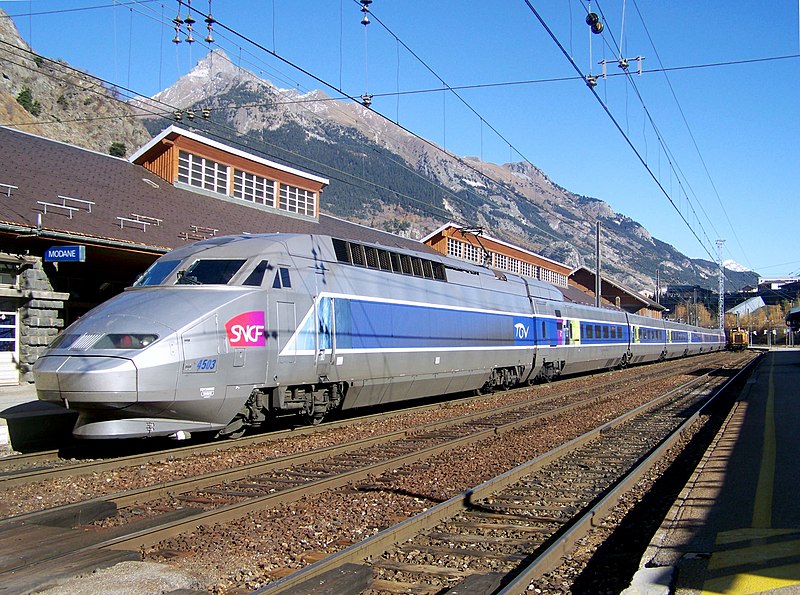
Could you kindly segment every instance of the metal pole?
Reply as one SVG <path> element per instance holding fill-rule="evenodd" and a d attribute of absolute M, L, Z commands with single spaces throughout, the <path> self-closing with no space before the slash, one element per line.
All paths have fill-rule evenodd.
<path fill-rule="evenodd" d="M 716 242 L 718 249 L 719 268 L 718 275 L 718 289 L 719 293 L 718 304 L 718 321 L 720 330 L 724 330 L 724 269 L 722 257 L 722 250 L 725 240 L 719 239 Z"/>
<path fill-rule="evenodd" d="M 656 274 L 656 298 L 655 300 L 657 304 L 660 304 L 660 269 L 657 269 Z"/>
<path fill-rule="evenodd" d="M 597 220 L 596 227 L 596 271 L 595 294 L 595 304 L 598 309 L 601 305 L 601 249 L 600 238 L 601 222 Z"/>

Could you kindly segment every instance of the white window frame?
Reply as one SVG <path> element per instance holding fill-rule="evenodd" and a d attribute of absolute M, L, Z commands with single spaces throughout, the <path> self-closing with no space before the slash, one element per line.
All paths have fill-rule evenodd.
<path fill-rule="evenodd" d="M 297 187 L 292 185 L 280 183 L 280 197 L 278 209 L 311 217 L 316 217 L 316 192 Z"/>
<path fill-rule="evenodd" d="M 453 257 L 458 258 L 462 258 L 463 243 L 451 237 L 447 237 L 447 255 Z"/>
<path fill-rule="evenodd" d="M 228 195 L 229 166 L 181 149 L 179 152 L 178 181 L 188 185 L 223 194 Z"/>
<path fill-rule="evenodd" d="M 234 173 L 233 196 L 239 199 L 275 208 L 275 181 L 246 171 L 235 169 Z"/>

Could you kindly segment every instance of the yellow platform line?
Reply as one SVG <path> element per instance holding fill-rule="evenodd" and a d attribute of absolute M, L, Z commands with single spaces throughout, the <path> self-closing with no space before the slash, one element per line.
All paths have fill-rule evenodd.
<path fill-rule="evenodd" d="M 774 415 L 774 356 L 770 361 L 761 463 L 752 514 L 752 527 L 721 533 L 717 536 L 716 544 L 727 548 L 712 553 L 708 566 L 709 571 L 748 567 L 748 570 L 714 577 L 704 581 L 702 595 L 723 594 L 746 595 L 760 593 L 800 584 L 800 561 L 796 563 L 788 560 L 800 559 L 800 538 L 769 543 L 768 540 L 798 534 L 797 529 L 772 529 L 772 507 L 776 453 L 776 445 Z M 771 561 L 777 562 L 776 566 L 770 566 Z"/>

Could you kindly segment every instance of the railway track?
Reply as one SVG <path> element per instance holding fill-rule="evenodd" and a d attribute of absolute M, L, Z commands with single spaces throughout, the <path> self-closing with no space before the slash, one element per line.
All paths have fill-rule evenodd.
<path fill-rule="evenodd" d="M 445 502 L 262 589 L 258 593 L 312 593 L 322 585 L 331 592 L 346 584 L 348 593 L 364 592 L 432 594 L 444 592 L 521 594 L 528 591 L 530 583 L 556 567 L 586 533 L 616 505 L 621 495 L 635 484 L 679 438 L 682 432 L 702 415 L 710 394 L 719 395 L 732 381 L 705 375 L 549 452 L 458 495 Z"/>
<path fill-rule="evenodd" d="M 248 513 L 379 475 L 386 471 L 430 457 L 438 453 L 504 433 L 543 418 L 579 408 L 597 400 L 598 386 L 561 393 L 531 402 L 514 402 L 494 412 L 480 412 L 412 429 L 389 433 L 313 452 L 304 453 L 144 488 L 42 512 L 10 518 L 0 522 L 0 582 L 0 592 L 14 592 L 14 588 L 24 590 L 42 579 L 79 567 L 101 566 L 123 559 L 140 559 L 136 549 L 201 526 L 227 522 Z M 124 514 L 119 524 L 101 531 L 87 528 L 88 524 L 131 507 L 141 508 L 141 503 L 160 500 L 154 508 L 158 513 L 149 517 L 127 522 Z M 19 549 L 20 542 L 54 543 L 52 550 L 39 547 L 32 550 Z M 626 391 L 625 381 L 615 388 L 603 387 L 603 398 L 612 398 L 616 391 Z M 698 367 L 696 363 L 687 369 L 679 368 L 679 374 Z"/>
<path fill-rule="evenodd" d="M 230 440 L 217 441 L 163 449 L 133 454 L 85 460 L 72 458 L 76 456 L 87 456 L 92 453 L 91 444 L 81 449 L 79 453 L 74 451 L 64 454 L 56 450 L 0 458 L 0 479 L 3 487 L 11 487 L 86 473 L 98 473 L 128 467 L 188 457 L 195 457 L 225 449 L 244 448 L 293 436 L 313 435 L 339 428 L 368 424 L 377 420 L 446 408 L 453 408 L 489 399 L 484 395 L 415 406 L 397 411 L 383 412 L 337 421 L 330 421 L 317 426 L 292 428 Z M 702 367 L 696 360 L 686 360 L 679 363 L 660 364 L 638 369 L 638 381 L 645 381 Z M 625 384 L 630 379 L 611 376 L 601 380 L 587 389 L 573 388 L 569 380 L 550 386 L 555 395 L 576 395 L 582 392 L 613 390 Z M 506 391 L 510 395 L 519 394 L 521 403 L 527 401 L 526 391 L 531 390 L 526 387 Z M 718 354 L 711 354 L 703 364 L 711 365 L 718 360 Z"/>

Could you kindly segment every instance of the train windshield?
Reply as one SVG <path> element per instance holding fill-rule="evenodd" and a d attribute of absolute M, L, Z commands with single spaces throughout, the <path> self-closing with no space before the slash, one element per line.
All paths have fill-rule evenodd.
<path fill-rule="evenodd" d="M 246 261 L 245 259 L 208 259 L 194 261 L 187 269 L 178 271 L 178 279 L 177 284 L 227 284 L 231 279 L 242 267 Z"/>
<path fill-rule="evenodd" d="M 162 261 L 158 260 L 146 270 L 132 286 L 147 286 L 164 284 L 169 275 L 174 271 L 180 261 L 175 260 Z"/>

